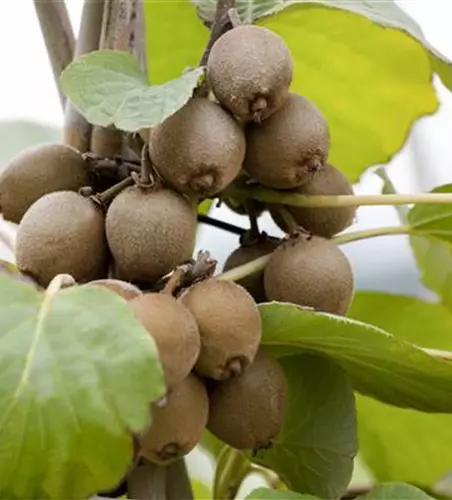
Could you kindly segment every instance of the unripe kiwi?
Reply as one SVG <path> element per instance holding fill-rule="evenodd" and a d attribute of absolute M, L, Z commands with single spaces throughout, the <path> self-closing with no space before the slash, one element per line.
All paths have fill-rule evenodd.
<path fill-rule="evenodd" d="M 346 313 L 352 300 L 354 291 L 354 280 L 352 268 L 346 256 L 333 241 L 320 237 L 296 232 L 293 237 L 285 241 L 274 251 L 269 260 L 264 271 L 264 285 L 266 294 L 269 300 L 293 303 L 302 306 L 311 307 L 320 311 L 341 315 Z"/>
<path fill-rule="evenodd" d="M 329 150 L 329 128 L 326 120 L 319 110 L 313 103 L 303 96 L 291 93 L 279 110 L 261 124 L 249 124 L 246 131 L 247 143 L 246 157 L 243 168 L 251 177 L 263 185 L 278 189 L 292 189 L 310 181 L 319 168 L 325 163 Z"/>
<path fill-rule="evenodd" d="M 207 427 L 214 435 L 232 447 L 238 449 L 251 449 L 255 450 L 268 447 L 281 430 L 284 423 L 286 412 L 287 386 L 284 373 L 278 362 L 261 351 L 259 351 L 250 367 L 239 377 L 216 385 L 209 395 L 209 415 Z"/>
<path fill-rule="evenodd" d="M 198 327 L 195 319 L 189 310 L 172 296 L 162 293 L 146 293 L 133 299 L 129 303 L 137 317 L 152 336 L 158 348 L 160 360 L 164 369 L 166 385 L 170 390 L 191 372 L 200 353 L 200 337 Z"/>
<path fill-rule="evenodd" d="M 140 289 L 134 285 L 128 282 L 116 279 L 107 278 L 105 279 L 95 280 L 88 283 L 83 286 L 98 286 L 109 289 L 128 301 L 143 294 Z"/>
<path fill-rule="evenodd" d="M 153 462 L 160 464 L 167 464 L 188 454 L 197 444 L 200 440 L 207 423 L 208 413 L 208 399 L 207 392 L 203 383 L 196 375 L 190 374 L 168 393 L 166 404 L 162 405 L 152 405 L 152 422 L 150 428 L 140 437 L 141 455 Z"/>
<path fill-rule="evenodd" d="M 82 155 L 76 150 L 67 145 L 59 144 L 46 144 L 24 150 L 14 158 L 0 176 L 0 211 L 3 215 L 4 219 L 18 224 L 25 213 L 32 204 L 44 195 L 52 192 L 69 190 L 75 191 L 88 184 L 89 180 Z"/>
<path fill-rule="evenodd" d="M 197 321 L 201 338 L 201 352 L 194 369 L 201 375 L 218 380 L 226 380 L 242 373 L 253 360 L 260 344 L 262 324 L 259 312 L 250 294 L 242 287 L 232 282 L 215 279 L 210 279 L 195 284 L 186 291 L 181 297 L 182 302 L 192 313 Z"/>
<path fill-rule="evenodd" d="M 286 206 L 296 223 L 306 230 L 316 235 L 330 238 L 350 226 L 356 214 L 356 207 L 304 207 Z M 332 165 L 326 163 L 315 175 L 311 181 L 301 186 L 295 190 L 296 193 L 304 195 L 354 195 L 353 186 L 344 174 Z M 270 206 L 270 213 L 274 221 L 282 231 L 289 232 L 284 221 L 279 215 L 274 206 Z"/>
<path fill-rule="evenodd" d="M 143 281 L 153 282 L 159 279 L 178 265 L 191 258 L 195 242 L 197 219 L 196 208 L 180 195 L 168 189 L 160 189 L 153 191 L 146 190 L 133 186 L 122 191 L 112 202 L 107 212 L 106 223 L 106 232 L 109 246 L 115 261 L 119 278 L 129 281 Z"/>
<path fill-rule="evenodd" d="M 222 35 L 215 43 L 210 53 L 207 64 L 207 78 L 214 94 L 218 101 L 240 119 L 247 121 L 252 120 L 259 122 L 267 118 L 279 108 L 286 99 L 293 76 L 293 61 L 289 50 L 283 39 L 275 33 L 265 28 L 251 25 L 242 25 Z"/>
<path fill-rule="evenodd" d="M 230 114 L 215 103 L 207 99 L 201 98 L 193 98 L 184 106 L 158 126 L 153 129 L 149 139 L 150 157 L 158 173 L 173 187 L 180 192 L 197 199 L 212 196 L 221 191 L 234 180 L 240 171 L 245 154 L 245 138 L 243 130 Z"/>
<path fill-rule="evenodd" d="M 22 219 L 17 233 L 16 254 L 17 263 L 20 270 L 29 274 L 42 286 L 46 286 L 57 274 L 69 274 L 78 282 L 86 282 L 103 277 L 107 273 L 108 263 L 108 249 L 104 229 L 104 215 L 100 207 L 91 200 L 71 191 L 59 191 L 43 196 L 31 206 Z"/>
<path fill-rule="evenodd" d="M 244 242 L 230 254 L 225 263 L 223 269 L 224 272 L 247 263 L 258 258 L 271 253 L 278 247 L 278 240 L 270 238 L 265 235 L 261 235 L 256 241 L 248 243 Z M 257 303 L 264 302 L 267 300 L 265 293 L 263 281 L 263 270 L 262 270 L 236 281 L 236 283 L 244 287 L 251 295 Z"/>

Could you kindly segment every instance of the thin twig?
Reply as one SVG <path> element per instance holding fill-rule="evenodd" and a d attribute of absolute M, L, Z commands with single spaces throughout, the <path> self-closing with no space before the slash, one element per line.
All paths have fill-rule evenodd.
<path fill-rule="evenodd" d="M 247 230 L 238 226 L 219 220 L 210 217 L 199 213 L 197 217 L 199 222 L 203 223 L 216 228 L 224 230 L 233 234 L 239 235 L 239 236 L 247 232 Z"/>
<path fill-rule="evenodd" d="M 65 106 L 66 100 L 65 96 L 62 91 L 59 80 L 60 74 L 73 59 L 75 43 L 74 36 L 67 9 L 64 0 L 34 0 L 34 5 L 48 54 L 63 110 Z"/>
<path fill-rule="evenodd" d="M 84 54 L 97 50 L 99 46 L 100 35 L 101 31 L 104 0 L 85 0 L 83 7 L 80 27 L 74 57 L 77 58 Z M 63 142 L 74 147 L 83 153 L 89 149 L 91 136 L 91 126 L 82 115 L 78 113 L 72 104 L 68 101 L 66 105 L 65 120 L 63 135 Z"/>

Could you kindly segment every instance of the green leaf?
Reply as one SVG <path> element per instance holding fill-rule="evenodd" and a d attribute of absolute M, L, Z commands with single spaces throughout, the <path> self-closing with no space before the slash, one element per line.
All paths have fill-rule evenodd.
<path fill-rule="evenodd" d="M 452 440 L 452 415 L 442 414 L 429 414 L 388 406 L 370 398 L 357 397 L 359 431 L 360 453 L 375 477 L 379 481 L 402 481 L 429 486 L 434 484 L 448 472 L 451 466 L 450 447 Z M 396 337 L 426 347 L 452 350 L 452 313 L 439 304 L 427 303 L 415 298 L 375 292 L 357 292 L 349 315 L 355 319 L 371 323 L 392 332 Z"/>
<path fill-rule="evenodd" d="M 285 372 L 288 384 L 288 405 L 286 418 L 283 429 L 274 440 L 271 448 L 260 452 L 253 460 L 264 466 L 272 468 L 290 488 L 302 493 L 308 493 L 331 499 L 341 497 L 348 485 L 353 471 L 353 461 L 357 451 L 357 443 L 354 394 L 345 373 L 335 364 L 325 358 L 308 354 L 285 357 L 279 360 Z"/>
<path fill-rule="evenodd" d="M 279 490 L 275 490 L 267 488 L 262 487 L 254 490 L 248 495 L 247 494 L 246 500 L 319 500 L 318 497 L 313 497 L 315 496 L 301 494 L 291 491 Z"/>
<path fill-rule="evenodd" d="M 422 280 L 424 284 L 439 295 L 444 304 L 452 309 L 452 205 L 420 205 L 415 205 L 408 213 L 408 221 L 411 227 L 416 230 L 419 236 L 410 236 L 410 243 L 415 256 Z M 435 188 L 432 193 L 452 193 L 452 183 Z"/>
<path fill-rule="evenodd" d="M 86 498 L 96 492 L 114 487 L 125 473 L 132 459 L 131 432 L 141 431 L 149 423 L 149 404 L 164 393 L 163 375 L 154 342 L 122 298 L 102 288 L 76 286 L 57 291 L 50 286 L 46 293 L 38 291 L 31 285 L 0 275 L 0 364 L 3 368 L 0 383 L 0 483 L 3 498 Z"/>
<path fill-rule="evenodd" d="M 278 303 L 268 303 L 259 305 L 263 321 L 263 344 L 268 352 L 278 357 L 302 352 L 307 350 L 332 357 L 337 362 L 347 371 L 356 390 L 364 394 L 396 406 L 412 408 L 428 412 L 439 412 L 452 413 L 452 363 L 437 359 L 409 343 L 394 337 L 384 330 L 362 322 L 347 318 L 304 310 L 294 305 Z"/>
<path fill-rule="evenodd" d="M 70 64 L 61 74 L 60 80 L 63 91 L 78 110 L 90 123 L 102 126 L 114 125 L 120 129 L 128 131 L 137 131 L 142 128 L 155 126 L 183 106 L 191 96 L 203 73 L 203 68 L 198 68 L 187 72 L 177 78 L 162 85 L 148 85 L 146 76 L 141 71 L 138 60 L 127 52 L 104 50 L 86 54 Z"/>
<path fill-rule="evenodd" d="M 44 143 L 51 143 L 59 142 L 61 138 L 61 134 L 58 128 L 45 125 L 40 123 L 25 121 L 4 121 L 0 123 L 0 171 L 7 166 L 14 157 L 23 150 L 29 147 Z"/>
<path fill-rule="evenodd" d="M 27 283 L 32 285 L 39 290 L 41 287 L 29 276 L 22 273 L 16 265 L 10 262 L 0 259 L 0 275 L 7 276 L 15 280 Z"/>
<path fill-rule="evenodd" d="M 389 483 L 375 486 L 367 495 L 358 497 L 359 498 L 367 500 L 433 500 L 435 499 L 418 488 L 417 488 L 408 484 L 398 483 Z"/>
<path fill-rule="evenodd" d="M 445 84 L 452 88 L 452 65 L 427 43 L 418 25 L 392 1 L 377 2 L 370 0 L 347 2 L 340 0 L 301 1 L 297 0 L 237 0 L 238 8 L 244 20 L 251 21 L 275 31 L 287 42 L 295 62 L 295 70 L 292 90 L 309 98 L 322 110 L 330 124 L 332 144 L 329 160 L 355 181 L 368 166 L 387 162 L 404 144 L 414 121 L 424 115 L 434 113 L 438 108 L 438 102 L 432 82 L 432 71 L 438 72 Z M 213 0 L 196 0 L 201 16 L 211 17 Z"/>
<path fill-rule="evenodd" d="M 167 0 L 160 2 L 144 2 L 148 64 L 150 81 L 156 84 L 162 83 L 175 78 L 188 67 L 196 67 L 201 58 L 209 36 L 209 31 L 196 16 L 196 10 L 189 0 Z"/>

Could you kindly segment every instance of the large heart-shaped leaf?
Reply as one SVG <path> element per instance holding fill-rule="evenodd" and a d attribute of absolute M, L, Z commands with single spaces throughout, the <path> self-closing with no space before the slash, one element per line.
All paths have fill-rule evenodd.
<path fill-rule="evenodd" d="M 370 492 L 363 496 L 358 497 L 358 499 L 367 500 L 433 500 L 435 499 L 420 489 L 408 484 L 398 483 L 388 483 L 375 486 Z"/>
<path fill-rule="evenodd" d="M 348 373 L 356 390 L 387 403 L 397 406 L 417 409 L 423 411 L 452 413 L 452 362 L 439 359 L 375 326 L 352 319 L 304 310 L 292 304 L 268 303 L 259 305 L 263 321 L 263 344 L 270 353 L 278 357 L 309 351 L 329 356 L 339 363 Z"/>
<path fill-rule="evenodd" d="M 237 6 L 243 20 L 267 27 L 282 36 L 289 46 L 295 62 L 295 73 L 292 89 L 312 100 L 324 113 L 330 123 L 332 142 L 330 160 L 355 181 L 369 165 L 387 162 L 405 142 L 412 124 L 418 117 L 435 112 L 438 104 L 432 84 L 432 72 L 438 72 L 444 83 L 452 89 L 452 67 L 449 61 L 429 45 L 417 24 L 392 1 L 377 2 L 369 0 L 346 2 L 339 0 L 271 0 L 264 2 L 257 0 L 237 0 Z M 214 0 L 194 0 L 201 18 L 212 19 Z"/>
<path fill-rule="evenodd" d="M 378 481 L 404 481 L 430 487 L 446 474 L 451 468 L 450 443 L 452 439 L 452 415 L 430 414 L 389 406 L 367 397 L 357 397 L 360 444 L 360 453 Z M 374 324 L 391 332 L 398 338 L 420 345 L 431 348 L 452 349 L 452 313 L 439 304 L 427 303 L 415 298 L 374 292 L 357 292 L 349 315 L 356 319 Z"/>
<path fill-rule="evenodd" d="M 324 498 L 333 499 L 341 497 L 349 484 L 353 469 L 353 461 L 357 451 L 357 445 L 354 395 L 348 379 L 343 371 L 334 363 L 320 356 L 307 354 L 278 359 L 284 369 L 288 385 L 288 404 L 287 413 L 283 429 L 273 441 L 271 449 L 260 452 L 253 460 L 274 470 L 290 488 L 300 493 L 308 493 Z"/>
<path fill-rule="evenodd" d="M 282 490 L 275 490 L 267 488 L 257 488 L 247 495 L 246 500 L 319 500 L 318 497 L 314 497 L 311 495 L 306 495 L 297 493 L 292 491 Z"/>
<path fill-rule="evenodd" d="M 417 234 L 410 237 L 410 241 L 424 284 L 437 293 L 445 305 L 452 309 L 452 205 L 415 205 L 408 213 L 408 221 L 410 226 L 415 229 Z M 452 184 L 436 187 L 432 192 L 437 193 L 452 193 Z"/>
<path fill-rule="evenodd" d="M 0 363 L 2 367 L 0 381 L 0 488 L 2 498 L 86 498 L 96 492 L 114 487 L 125 473 L 132 459 L 131 431 L 141 431 L 149 423 L 149 404 L 164 393 L 163 375 L 154 342 L 138 321 L 124 300 L 112 292 L 96 287 L 73 287 L 57 291 L 51 287 L 44 293 L 28 284 L 0 274 Z"/>
<path fill-rule="evenodd" d="M 78 110 L 90 123 L 102 126 L 114 125 L 121 130 L 132 131 L 157 125 L 184 105 L 192 95 L 203 73 L 203 68 L 197 68 L 161 85 L 148 85 L 146 76 L 141 71 L 138 60 L 127 52 L 104 50 L 89 53 L 72 62 L 61 74 L 60 79 L 63 91 Z"/>

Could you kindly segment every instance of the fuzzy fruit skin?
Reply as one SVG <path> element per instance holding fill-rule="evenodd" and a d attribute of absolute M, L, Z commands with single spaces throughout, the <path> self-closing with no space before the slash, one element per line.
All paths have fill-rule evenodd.
<path fill-rule="evenodd" d="M 249 262 L 265 255 L 272 253 L 278 247 L 278 241 L 267 238 L 250 245 L 241 245 L 231 253 L 224 264 L 223 271 L 224 272 Z M 263 279 L 263 269 L 262 271 L 249 275 L 235 282 L 248 291 L 256 302 L 259 303 L 267 301 L 264 288 Z"/>
<path fill-rule="evenodd" d="M 254 120 L 258 122 L 266 119 L 279 108 L 287 97 L 293 76 L 293 61 L 288 47 L 282 38 L 275 33 L 265 28 L 251 25 L 244 25 L 237 27 L 221 36 L 212 47 L 207 64 L 207 78 L 214 94 L 218 101 L 240 119 L 246 121 Z"/>
<path fill-rule="evenodd" d="M 351 266 L 346 256 L 333 241 L 320 237 L 298 233 L 288 240 L 282 243 L 272 254 L 264 271 L 264 286 L 268 299 L 283 302 L 287 302 L 338 315 L 345 315 L 352 301 L 354 290 L 354 278 Z"/>
<path fill-rule="evenodd" d="M 243 372 L 253 360 L 258 349 L 262 333 L 261 318 L 257 307 L 250 294 L 242 287 L 233 282 L 214 279 L 210 279 L 197 283 L 190 288 L 181 297 L 182 302 L 192 313 L 197 321 L 201 337 L 201 352 L 195 367 L 197 373 L 203 376 L 218 380 L 226 380 Z"/>
<path fill-rule="evenodd" d="M 261 124 L 249 124 L 246 129 L 247 147 L 243 168 L 252 178 L 265 186 L 277 189 L 292 189 L 311 181 L 315 173 L 326 161 L 329 150 L 329 128 L 325 118 L 314 104 L 305 97 L 291 93 L 279 110 Z"/>
<path fill-rule="evenodd" d="M 18 266 L 22 272 L 29 273 L 42 286 L 47 286 L 52 279 L 58 274 L 70 274 L 77 282 L 82 283 L 103 277 L 106 273 L 108 264 L 108 249 L 104 229 L 104 215 L 101 209 L 91 200 L 71 191 L 60 191 L 45 195 L 33 204 L 25 214 L 19 226 L 17 235 L 16 256 Z"/>
<path fill-rule="evenodd" d="M 82 155 L 76 150 L 67 145 L 59 144 L 46 144 L 24 150 L 14 158 L 5 170 L 0 174 L 0 211 L 3 215 L 4 219 L 18 224 L 30 206 L 42 196 L 51 192 L 68 190 L 75 191 L 88 184 L 89 180 Z"/>
<path fill-rule="evenodd" d="M 143 190 L 133 185 L 121 192 L 112 202 L 107 212 L 106 223 L 106 232 L 109 246 L 117 267 L 119 278 L 128 281 L 146 281 L 155 282 L 178 265 L 191 258 L 195 243 L 197 220 L 196 210 L 194 206 L 178 194 L 168 189 L 159 189 L 155 191 Z"/>
<path fill-rule="evenodd" d="M 207 427 L 214 435 L 232 447 L 240 450 L 249 449 L 258 449 L 267 447 L 280 431 L 284 423 L 287 403 L 287 384 L 283 370 L 276 360 L 259 351 L 254 361 L 250 366 L 240 377 L 218 384 L 209 394 L 209 417 Z"/>
<path fill-rule="evenodd" d="M 356 207 L 304 207 L 286 206 L 296 223 L 308 231 L 316 235 L 329 238 L 342 231 L 351 225 L 356 214 Z M 327 163 L 314 176 L 312 180 L 296 189 L 295 192 L 304 195 L 354 195 L 353 186 L 343 173 L 333 166 Z M 269 207 L 272 218 L 281 230 L 288 232 L 285 224 L 273 206 Z"/>
<path fill-rule="evenodd" d="M 129 303 L 138 319 L 153 338 L 157 346 L 164 371 L 166 385 L 169 390 L 188 376 L 195 364 L 200 352 L 200 336 L 196 320 L 188 309 L 171 295 L 160 293 L 147 293 L 133 299 Z"/>
<path fill-rule="evenodd" d="M 99 286 L 110 290 L 114 292 L 121 297 L 127 301 L 142 295 L 141 289 L 132 284 L 121 280 L 109 278 L 105 279 L 95 280 L 88 283 L 84 286 Z"/>
<path fill-rule="evenodd" d="M 152 130 L 149 141 L 150 157 L 158 173 L 176 190 L 192 198 L 199 199 L 212 196 L 221 191 L 234 180 L 240 171 L 245 154 L 245 138 L 243 130 L 230 114 L 218 105 L 207 99 L 201 98 L 193 98 L 188 103 L 158 126 Z"/>
<path fill-rule="evenodd" d="M 141 454 L 150 461 L 159 464 L 168 464 L 188 454 L 199 442 L 207 423 L 209 402 L 206 389 L 202 381 L 195 374 L 190 374 L 168 393 L 166 404 L 162 406 L 152 405 L 152 422 L 150 428 L 140 437 Z"/>

